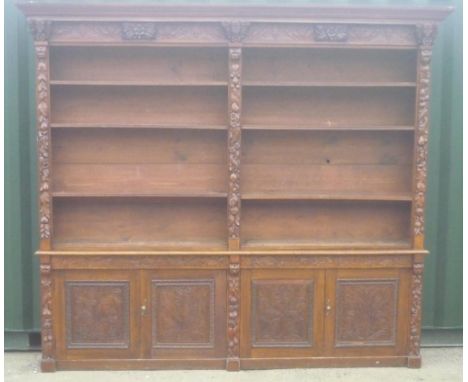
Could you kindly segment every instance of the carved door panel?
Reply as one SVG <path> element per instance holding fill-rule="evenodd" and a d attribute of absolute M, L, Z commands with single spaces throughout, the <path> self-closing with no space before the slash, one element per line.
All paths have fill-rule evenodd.
<path fill-rule="evenodd" d="M 328 355 L 342 356 L 349 355 L 403 355 L 405 351 L 408 326 L 409 292 L 409 275 L 408 270 L 333 270 L 327 271 L 326 282 L 326 307 L 325 322 L 326 350 Z"/>
<path fill-rule="evenodd" d="M 300 357 L 316 355 L 321 352 L 323 338 L 324 284 L 324 272 L 313 270 L 242 270 L 241 283 L 242 304 L 241 311 L 241 357 L 263 358 L 274 357 Z"/>
<path fill-rule="evenodd" d="M 54 304 L 54 329 L 57 340 L 57 358 L 68 359 L 86 358 L 90 359 L 109 358 L 136 358 L 139 353 L 139 319 L 137 309 L 139 305 L 139 288 L 137 276 L 137 272 L 125 271 L 76 271 L 57 272 L 54 277 L 56 288 Z"/>
<path fill-rule="evenodd" d="M 221 270 L 165 270 L 163 271 L 151 271 L 145 272 L 141 312 L 144 337 L 145 357 L 184 358 L 224 358 L 226 354 L 226 272 Z"/>

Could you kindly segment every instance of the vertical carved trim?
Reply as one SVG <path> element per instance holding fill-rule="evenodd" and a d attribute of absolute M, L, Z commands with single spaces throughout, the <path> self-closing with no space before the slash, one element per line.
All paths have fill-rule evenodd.
<path fill-rule="evenodd" d="M 39 180 L 39 218 L 40 240 L 49 240 L 51 229 L 51 207 L 50 184 L 50 143 L 49 120 L 49 79 L 48 56 L 48 46 L 44 43 L 36 43 L 35 49 L 36 57 L 36 112 L 37 134 L 38 158 Z"/>
<path fill-rule="evenodd" d="M 431 73 L 430 68 L 432 53 L 432 47 L 436 34 L 436 24 L 423 24 L 416 27 L 416 35 L 419 45 L 418 70 L 417 105 L 415 143 L 416 147 L 415 170 L 415 183 L 413 212 L 414 216 L 413 230 L 414 236 L 414 241 L 418 246 L 422 246 L 424 234 L 424 216 L 427 170 L 429 122 L 430 86 Z"/>
<path fill-rule="evenodd" d="M 422 293 L 424 263 L 414 263 L 412 276 L 411 297 L 410 327 L 409 356 L 419 356 L 420 350 L 421 321 Z"/>
<path fill-rule="evenodd" d="M 228 164 L 229 178 L 228 201 L 228 228 L 229 242 L 238 243 L 233 245 L 237 250 L 240 237 L 240 211 L 241 207 L 240 188 L 240 167 L 241 133 L 241 125 L 240 121 L 241 115 L 241 48 L 231 48 L 229 51 L 229 73 L 228 108 L 229 117 L 228 140 Z"/>
<path fill-rule="evenodd" d="M 229 264 L 228 279 L 228 294 L 227 317 L 228 357 L 227 362 L 227 370 L 239 370 L 240 366 L 239 356 L 240 358 L 240 347 L 239 343 L 240 333 L 240 274 L 240 269 L 239 256 L 231 258 L 231 263 Z"/>
<path fill-rule="evenodd" d="M 234 20 L 235 21 L 223 22 L 221 23 L 225 36 L 227 40 L 233 43 L 239 43 L 243 41 L 247 36 L 250 26 L 249 22 Z"/>
<path fill-rule="evenodd" d="M 42 347 L 42 363 L 53 363 L 53 345 L 54 337 L 53 339 L 52 300 L 52 290 L 53 286 L 51 274 L 51 265 L 48 260 L 41 259 L 40 270 L 41 298 L 41 315 L 42 327 L 41 331 Z"/>

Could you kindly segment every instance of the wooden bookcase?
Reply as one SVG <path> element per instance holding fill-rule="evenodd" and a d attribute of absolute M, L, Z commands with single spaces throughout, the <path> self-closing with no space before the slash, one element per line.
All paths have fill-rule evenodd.
<path fill-rule="evenodd" d="M 42 298 L 42 369 L 213 368 L 239 369 L 317 366 L 420 366 L 420 337 L 424 226 L 431 52 L 437 25 L 451 10 L 447 8 L 156 6 L 35 4 L 21 4 L 35 38 L 39 191 L 41 288 Z"/>

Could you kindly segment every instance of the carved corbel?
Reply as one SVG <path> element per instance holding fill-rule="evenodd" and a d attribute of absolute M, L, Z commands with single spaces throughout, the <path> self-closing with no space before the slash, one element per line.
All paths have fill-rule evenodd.
<path fill-rule="evenodd" d="M 223 28 L 224 33 L 227 39 L 232 43 L 239 43 L 243 41 L 246 37 L 248 33 L 250 26 L 250 22 L 238 21 L 230 21 L 226 22 L 222 22 L 221 24 Z"/>
<path fill-rule="evenodd" d="M 51 29 L 52 23 L 50 20 L 39 19 L 33 18 L 28 18 L 27 22 L 32 35 L 35 41 L 48 41 L 50 37 L 51 33 Z"/>

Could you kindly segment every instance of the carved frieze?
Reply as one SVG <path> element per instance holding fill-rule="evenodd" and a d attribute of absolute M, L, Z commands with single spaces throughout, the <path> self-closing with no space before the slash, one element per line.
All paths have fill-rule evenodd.
<path fill-rule="evenodd" d="M 228 268 L 228 256 L 205 256 L 201 255 L 197 256 L 167 255 L 169 256 L 113 256 L 109 256 L 53 256 L 52 263 L 54 269 L 140 269 L 169 268 L 198 268 L 202 269 L 207 268 Z"/>
<path fill-rule="evenodd" d="M 54 340 L 53 333 L 54 333 L 53 328 L 52 310 L 53 306 L 52 297 L 52 292 L 53 284 L 51 274 L 51 265 L 48 263 L 40 263 L 41 303 L 41 315 L 42 327 L 41 331 L 42 349 L 42 356 L 43 360 L 51 360 L 53 357 L 53 344 Z"/>
<path fill-rule="evenodd" d="M 229 51 L 229 110 L 228 151 L 228 165 L 229 177 L 228 200 L 228 231 L 230 239 L 239 239 L 240 233 L 240 210 L 241 206 L 240 185 L 240 167 L 241 145 L 241 94 L 241 49 L 232 47 Z"/>
<path fill-rule="evenodd" d="M 39 179 L 39 226 L 41 239 L 50 239 L 51 226 L 51 206 L 50 183 L 50 160 L 49 156 L 50 146 L 49 115 L 49 88 L 48 49 L 47 45 L 35 45 L 36 59 L 36 113 L 37 135 L 38 157 Z"/>
<path fill-rule="evenodd" d="M 149 22 L 123 22 L 121 26 L 122 28 L 121 34 L 123 40 L 154 40 L 157 35 L 157 28 L 155 23 Z"/>
<path fill-rule="evenodd" d="M 378 25 L 352 24 L 289 24 L 259 23 L 252 23 L 244 42 L 253 43 L 272 43 L 305 44 L 309 45 L 314 42 L 319 44 L 326 43 L 344 43 L 352 45 L 374 44 L 377 45 L 416 45 L 416 40 L 414 29 L 410 26 Z"/>
<path fill-rule="evenodd" d="M 122 27 L 120 23 L 114 22 L 60 22 L 58 21 L 53 24 L 52 34 L 51 38 L 55 41 L 102 41 L 100 42 L 109 41 L 117 41 L 122 39 Z"/>
<path fill-rule="evenodd" d="M 259 255 L 257 256 L 247 256 L 242 259 L 243 267 L 264 268 L 294 268 L 298 267 L 317 268 L 335 268 L 339 267 L 346 268 L 362 268 L 373 267 L 377 268 L 396 267 L 410 267 L 412 263 L 411 256 L 398 256 L 394 255 L 386 256 L 375 256 L 371 255 L 367 256 L 317 256 L 285 255 L 283 256 Z"/>
<path fill-rule="evenodd" d="M 239 20 L 235 20 L 220 22 L 190 22 L 186 23 L 176 22 L 121 22 L 109 21 L 105 22 L 79 21 L 55 21 L 51 24 L 39 19 L 33 29 L 41 39 L 49 35 L 53 41 L 86 41 L 90 42 L 109 41 L 141 40 L 172 43 L 209 42 L 224 43 L 228 42 L 233 44 L 248 43 L 292 44 L 331 43 L 391 45 L 415 45 L 420 39 L 418 33 L 414 34 L 414 27 L 402 25 L 332 24 L 252 22 Z M 428 32 L 423 32 L 423 36 L 427 36 Z M 431 29 L 425 24 L 425 29 Z"/>
<path fill-rule="evenodd" d="M 436 34 L 436 26 L 433 24 L 423 24 L 416 27 L 416 35 L 420 45 L 419 50 L 417 108 L 416 143 L 416 163 L 414 209 L 414 236 L 424 235 L 424 214 L 427 177 L 428 143 L 429 128 L 430 86 L 430 82 L 431 76 L 430 67 L 432 55 L 432 47 Z"/>
<path fill-rule="evenodd" d="M 348 37 L 348 26 L 340 24 L 315 24 L 314 27 L 314 35 L 315 41 L 326 42 L 343 42 L 347 41 Z"/>

